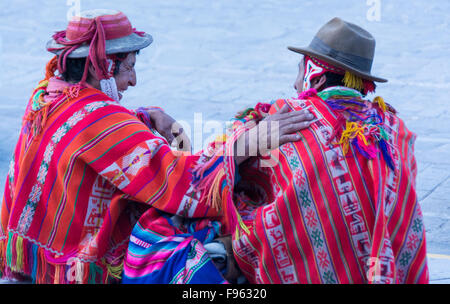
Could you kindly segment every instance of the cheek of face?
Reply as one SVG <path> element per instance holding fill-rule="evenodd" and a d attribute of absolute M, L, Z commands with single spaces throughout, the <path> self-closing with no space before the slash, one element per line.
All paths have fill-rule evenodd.
<path fill-rule="evenodd" d="M 295 87 L 298 93 L 300 93 L 303 91 L 304 73 L 304 66 L 303 59 L 299 64 L 299 69 L 297 77 L 295 83 Z"/>
<path fill-rule="evenodd" d="M 114 76 L 119 93 L 122 93 L 127 90 L 130 85 L 133 86 L 136 84 L 136 75 L 134 67 L 136 59 L 134 53 L 130 53 L 121 63 L 119 68 L 119 72 L 118 74 Z"/>

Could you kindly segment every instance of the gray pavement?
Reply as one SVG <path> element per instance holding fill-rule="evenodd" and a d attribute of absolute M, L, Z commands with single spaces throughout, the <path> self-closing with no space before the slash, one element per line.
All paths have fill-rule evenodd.
<path fill-rule="evenodd" d="M 397 1 L 379 0 L 380 9 L 379 20 L 369 20 L 366 15 L 373 6 L 357 0 L 328 1 L 262 0 L 206 0 L 98 1 L 80 0 L 82 10 L 96 8 L 112 8 L 124 11 L 130 18 L 136 28 L 151 33 L 155 41 L 151 47 L 140 53 L 137 64 L 138 86 L 129 90 L 125 96 L 123 103 L 131 108 L 147 105 L 161 106 L 176 118 L 193 124 L 195 113 L 201 113 L 203 120 L 226 121 L 238 110 L 262 101 L 294 96 L 293 84 L 299 56 L 285 49 L 289 45 L 300 46 L 307 45 L 320 26 L 336 15 L 360 25 L 372 33 L 378 41 L 373 73 L 389 79 L 389 83 L 379 85 L 377 93 L 396 108 L 410 129 L 418 135 L 415 149 L 418 166 L 417 190 L 425 219 L 431 283 L 450 283 L 450 108 L 449 104 L 450 78 L 450 62 L 448 56 L 450 45 L 450 2 L 446 0 L 410 1 Z M 3 114 L 0 123 L 0 180 L 2 186 L 26 101 L 32 89 L 42 77 L 44 64 L 51 58 L 44 48 L 45 43 L 54 31 L 63 29 L 66 24 L 65 16 L 70 8 L 65 1 L 38 1 L 16 0 L 0 2 L 0 63 L 3 69 L 0 81 L 0 109 Z M 214 131 L 204 130 L 204 142 Z M 200 148 L 203 142 L 193 144 Z"/>

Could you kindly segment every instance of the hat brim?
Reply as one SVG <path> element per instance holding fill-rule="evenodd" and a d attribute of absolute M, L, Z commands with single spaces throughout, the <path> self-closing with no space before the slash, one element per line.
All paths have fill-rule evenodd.
<path fill-rule="evenodd" d="M 374 76 L 358 70 L 350 66 L 338 61 L 333 58 L 323 54 L 319 53 L 312 49 L 308 47 L 294 47 L 288 46 L 287 48 L 291 51 L 305 55 L 312 56 L 336 66 L 349 71 L 362 78 L 368 80 L 384 83 L 389 80 L 383 78 Z"/>
<path fill-rule="evenodd" d="M 142 36 L 135 33 L 132 33 L 131 35 L 120 38 L 108 40 L 105 41 L 106 54 L 126 53 L 140 50 L 150 45 L 153 41 L 152 36 L 146 33 Z M 84 44 L 71 52 L 68 56 L 70 58 L 84 58 L 88 56 L 89 52 L 89 45 Z M 48 41 L 46 46 L 49 51 L 57 55 L 59 55 L 63 50 L 55 50 L 51 51 L 48 49 L 55 49 L 64 47 L 65 46 L 58 43 L 54 39 Z"/>

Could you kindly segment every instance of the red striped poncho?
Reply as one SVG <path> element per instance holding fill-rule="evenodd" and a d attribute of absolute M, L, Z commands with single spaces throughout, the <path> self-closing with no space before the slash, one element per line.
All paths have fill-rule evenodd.
<path fill-rule="evenodd" d="M 28 276 L 38 283 L 96 283 L 113 281 L 120 278 L 123 266 L 123 260 L 132 228 L 141 214 L 150 206 L 166 212 L 192 217 L 216 216 L 216 211 L 202 204 L 197 204 L 197 195 L 190 187 L 192 177 L 191 168 L 198 163 L 199 155 L 186 156 L 172 152 L 164 139 L 156 135 L 137 117 L 135 112 L 128 110 L 99 91 L 91 88 L 85 88 L 78 92 L 73 90 L 68 94 L 60 94 L 48 108 L 47 119 L 40 133 L 35 135 L 24 125 L 13 156 L 6 184 L 1 212 L 0 245 L 0 270 L 7 276 L 18 273 Z"/>
<path fill-rule="evenodd" d="M 346 147 L 348 151 L 344 153 L 342 144 L 329 142 L 339 122 L 339 116 L 323 99 L 313 94 L 305 99 L 276 100 L 269 112 L 274 113 L 287 103 L 293 110 L 309 109 L 318 119 L 311 127 L 298 133 L 303 137 L 299 142 L 285 144 L 271 154 L 280 161 L 274 166 L 262 167 L 258 161 L 240 168 L 241 179 L 234 190 L 235 201 L 240 214 L 248 230 L 248 234 L 238 225 L 233 244 L 235 256 L 241 269 L 251 283 L 427 283 L 429 278 L 426 257 L 425 232 L 422 215 L 415 189 L 416 167 L 413 148 L 415 135 L 407 129 L 403 121 L 392 113 L 373 106 L 383 122 L 379 125 L 387 132 L 390 154 L 395 170 L 390 169 L 385 158 L 381 157 L 381 151 L 372 159 L 366 158 L 351 145 Z"/>

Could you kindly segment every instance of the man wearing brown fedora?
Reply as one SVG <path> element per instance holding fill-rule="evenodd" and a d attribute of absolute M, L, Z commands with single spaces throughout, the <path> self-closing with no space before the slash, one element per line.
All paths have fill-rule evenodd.
<path fill-rule="evenodd" d="M 375 40 L 370 33 L 356 25 L 336 17 L 322 26 L 308 47 L 287 47 L 292 51 L 303 55 L 294 87 L 299 94 L 298 98 L 280 99 L 274 102 L 269 113 L 274 113 L 287 104 L 292 111 L 308 109 L 315 115 L 316 121 L 307 129 L 298 132 L 303 140 L 285 144 L 268 155 L 273 158 L 278 155 L 276 165 L 266 168 L 260 166 L 261 159 L 255 159 L 242 164 L 239 169 L 241 179 L 234 187 L 235 202 L 238 215 L 242 217 L 242 223 L 236 226 L 233 241 L 234 255 L 241 270 L 251 283 L 428 283 L 429 277 L 426 256 L 425 232 L 422 215 L 415 189 L 415 182 L 417 170 L 414 154 L 415 134 L 409 131 L 394 109 L 378 96 L 371 101 L 365 96 L 375 92 L 375 82 L 387 82 L 387 80 L 370 74 L 375 52 Z"/>

